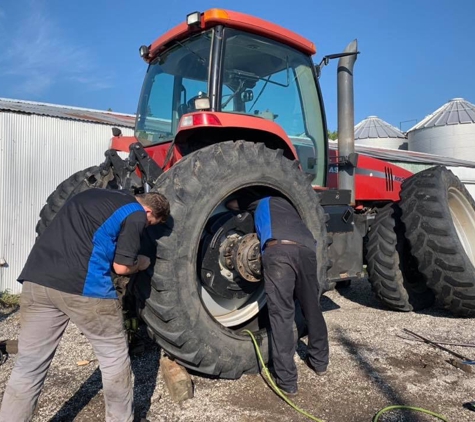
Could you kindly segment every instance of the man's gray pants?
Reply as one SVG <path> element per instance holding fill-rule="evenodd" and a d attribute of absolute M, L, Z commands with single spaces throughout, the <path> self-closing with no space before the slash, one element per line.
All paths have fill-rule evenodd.
<path fill-rule="evenodd" d="M 90 342 L 93 348 L 101 369 L 107 422 L 133 422 L 133 379 L 128 351 L 128 346 L 123 324 L 122 311 L 118 300 L 93 298 L 70 294 L 25 281 L 20 300 L 20 329 L 18 349 L 15 365 L 5 391 L 0 412 L 0 422 L 18 422 L 31 421 L 43 385 L 50 365 L 61 338 L 70 320 L 74 323 Z"/>

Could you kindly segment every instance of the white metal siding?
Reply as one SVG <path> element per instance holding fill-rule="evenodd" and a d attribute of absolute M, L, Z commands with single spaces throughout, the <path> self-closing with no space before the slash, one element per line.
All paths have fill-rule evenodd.
<path fill-rule="evenodd" d="M 51 117 L 7 112 L 0 112 L 0 259 L 6 260 L 7 266 L 0 268 L 0 292 L 8 289 L 13 293 L 18 293 L 22 287 L 16 280 L 35 241 L 35 229 L 39 213 L 50 193 L 55 190 L 56 186 L 72 174 L 89 166 L 100 164 L 104 159 L 104 152 L 109 146 L 112 126 Z M 124 136 L 133 135 L 133 129 L 121 127 Z"/>
<path fill-rule="evenodd" d="M 398 149 L 403 146 L 406 140 L 402 138 L 368 138 L 364 139 L 355 139 L 355 145 L 363 145 L 373 147 L 380 147 L 385 148 Z"/>
<path fill-rule="evenodd" d="M 408 133 L 408 149 L 412 151 L 424 152 L 438 155 L 466 160 L 475 161 L 475 123 L 468 123 L 462 124 L 429 127 L 414 130 Z"/>

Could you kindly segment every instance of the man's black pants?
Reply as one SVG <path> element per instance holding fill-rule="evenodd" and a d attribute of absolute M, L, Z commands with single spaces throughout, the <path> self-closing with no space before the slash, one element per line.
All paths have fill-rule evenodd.
<path fill-rule="evenodd" d="M 315 252 L 303 245 L 278 244 L 265 248 L 262 258 L 267 301 L 272 332 L 272 349 L 274 369 L 279 386 L 285 389 L 297 387 L 297 369 L 293 359 L 296 348 L 293 331 L 295 312 L 294 294 L 300 303 L 308 326 L 308 354 L 310 361 L 317 371 L 323 371 L 327 369 L 329 357 L 328 336 L 326 324 L 323 317 L 319 301 L 319 289 L 316 272 L 317 266 Z"/>

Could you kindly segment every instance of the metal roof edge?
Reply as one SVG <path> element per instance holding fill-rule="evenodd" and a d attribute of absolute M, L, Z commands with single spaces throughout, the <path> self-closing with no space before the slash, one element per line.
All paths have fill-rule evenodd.
<path fill-rule="evenodd" d="M 14 113 L 19 113 L 31 115 L 44 116 L 55 118 L 77 121 L 82 121 L 111 126 L 118 126 L 128 128 L 134 128 L 135 124 L 135 114 L 128 114 L 111 111 L 98 110 L 62 105 L 4 98 L 0 98 L 0 111 L 8 111 Z"/>
<path fill-rule="evenodd" d="M 91 112 L 103 114 L 110 114 L 122 116 L 127 117 L 131 117 L 135 118 L 135 114 L 122 113 L 113 111 L 102 110 L 96 109 L 92 109 L 79 107 L 60 104 L 56 104 L 50 103 L 40 102 L 25 100 L 13 99 L 0 97 L 0 102 L 6 102 L 34 105 L 50 107 L 55 108 L 66 109 Z M 2 109 L 1 105 L 0 109 Z"/>
<path fill-rule="evenodd" d="M 442 165 L 454 167 L 462 167 L 475 168 L 475 162 L 425 153 L 414 151 L 401 150 L 381 147 L 377 147 L 355 144 L 355 152 L 375 158 L 391 161 L 395 161 L 430 164 L 437 165 Z M 329 141 L 329 148 L 333 150 L 338 150 L 338 143 L 334 141 Z"/>

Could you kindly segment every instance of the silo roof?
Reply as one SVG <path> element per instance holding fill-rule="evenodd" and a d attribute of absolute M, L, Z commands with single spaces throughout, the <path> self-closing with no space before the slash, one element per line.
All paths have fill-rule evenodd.
<path fill-rule="evenodd" d="M 0 98 L 0 111 L 8 111 L 27 114 L 38 115 L 90 122 L 134 128 L 135 120 L 135 115 L 90 109 L 36 102 L 11 99 Z"/>
<path fill-rule="evenodd" d="M 406 137 L 400 130 L 386 122 L 376 116 L 370 116 L 363 120 L 355 126 L 355 140 L 361 139 L 378 138 L 401 138 L 405 139 Z"/>
<path fill-rule="evenodd" d="M 417 124 L 411 128 L 408 132 L 418 129 L 436 127 L 448 125 L 465 124 L 475 123 L 475 106 L 462 98 L 454 98 L 448 102 Z"/>

